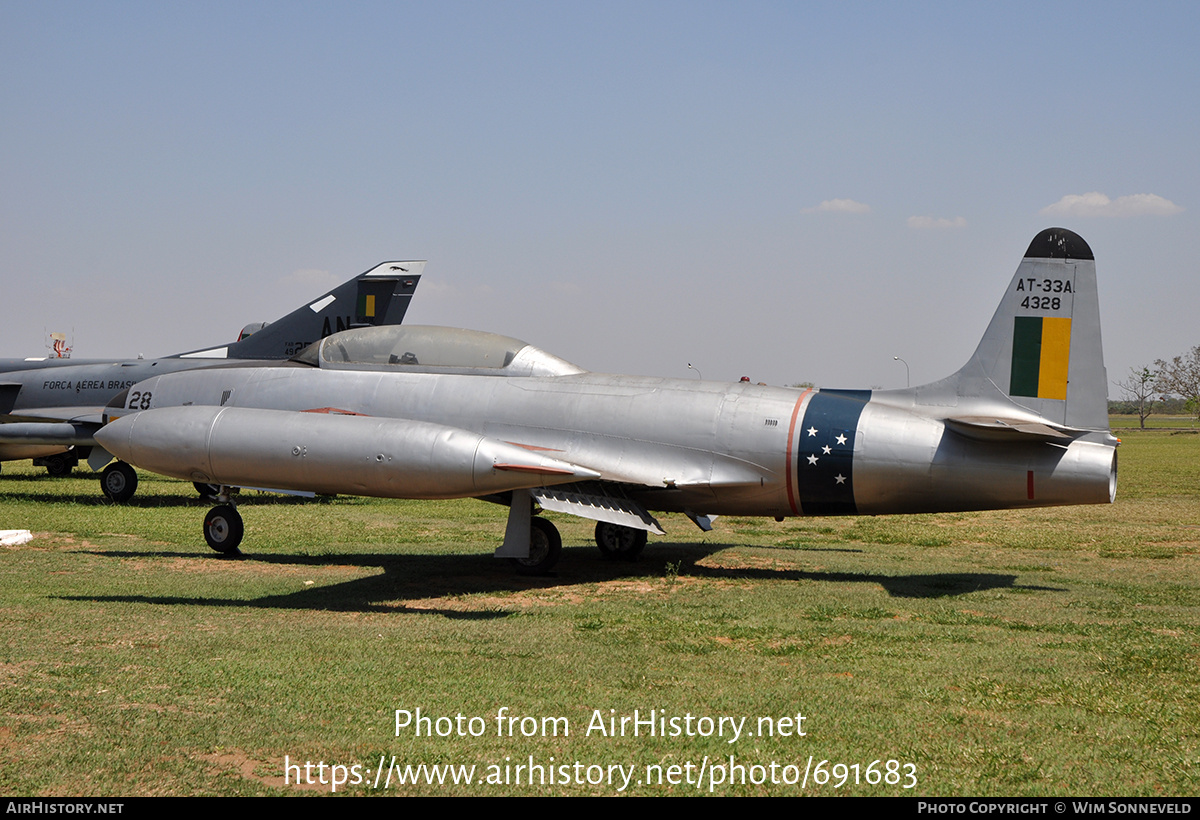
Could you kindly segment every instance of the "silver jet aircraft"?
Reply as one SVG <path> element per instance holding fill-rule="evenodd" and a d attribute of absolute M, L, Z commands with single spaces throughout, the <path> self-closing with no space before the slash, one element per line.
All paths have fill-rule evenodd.
<path fill-rule="evenodd" d="M 596 542 L 605 555 L 633 557 L 645 546 L 647 532 L 663 533 L 651 511 L 683 512 L 704 529 L 716 514 L 773 516 L 915 513 L 1110 503 L 1116 494 L 1117 440 L 1109 433 L 1094 258 L 1083 238 L 1057 227 L 1034 237 L 974 355 L 958 373 L 934 383 L 903 390 L 799 390 L 748 384 L 594 374 L 516 339 L 465 330 L 411 326 L 354 330 L 324 338 L 283 367 L 236 367 L 159 376 L 136 385 L 109 407 L 110 423 L 96 435 L 102 446 L 131 464 L 165 475 L 222 486 L 222 502 L 204 517 L 204 537 L 217 552 L 236 551 L 244 529 L 227 488 L 253 485 L 396 498 L 481 497 L 511 505 L 504 540 L 496 554 L 514 558 L 525 572 L 545 572 L 554 566 L 562 545 L 555 526 L 532 508 L 596 519 Z"/>
<path fill-rule="evenodd" d="M 32 458 L 46 465 L 53 476 L 69 474 L 82 456 L 97 470 L 113 458 L 95 445 L 92 434 L 102 425 L 105 404 L 135 384 L 157 374 L 209 367 L 231 360 L 284 360 L 321 338 L 352 327 L 401 323 L 426 262 L 422 261 L 384 262 L 276 321 L 246 326 L 237 342 L 154 360 L 87 360 L 58 358 L 0 359 L 0 461 Z M 136 473 L 124 463 L 107 466 L 101 477 L 101 489 L 113 500 L 128 500 L 136 491 Z"/>

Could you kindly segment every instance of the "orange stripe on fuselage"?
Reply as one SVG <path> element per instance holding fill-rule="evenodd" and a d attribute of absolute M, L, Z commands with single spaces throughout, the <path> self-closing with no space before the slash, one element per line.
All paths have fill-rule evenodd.
<path fill-rule="evenodd" d="M 795 428 L 800 409 L 806 397 L 812 392 L 813 388 L 806 388 L 795 404 L 789 426 L 786 454 L 786 488 L 789 504 L 793 514 L 800 515 L 799 500 L 796 495 L 795 478 L 795 471 L 793 461 L 793 447 L 795 440 Z"/>

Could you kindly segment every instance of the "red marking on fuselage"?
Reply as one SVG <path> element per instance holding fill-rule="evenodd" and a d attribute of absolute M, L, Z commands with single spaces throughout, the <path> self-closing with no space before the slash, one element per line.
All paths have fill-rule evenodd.
<path fill-rule="evenodd" d="M 793 463 L 793 445 L 795 438 L 795 427 L 801 406 L 807 396 L 812 392 L 812 388 L 806 388 L 795 404 L 789 425 L 786 455 L 786 488 L 789 504 L 793 514 L 800 515 L 799 501 L 795 494 L 795 469 Z"/>
<path fill-rule="evenodd" d="M 563 452 L 563 450 L 555 448 L 544 447 L 512 441 L 505 442 L 527 450 L 535 451 Z"/>
<path fill-rule="evenodd" d="M 493 468 L 497 470 L 553 475 L 574 475 L 573 471 L 565 469 L 547 467 L 532 465 L 525 465 L 502 463 L 493 464 Z"/>
<path fill-rule="evenodd" d="M 363 416 L 368 415 L 333 407 L 324 407 L 322 408 L 307 409 L 300 412 L 311 413 L 353 416 Z"/>
<path fill-rule="evenodd" d="M 1027 473 L 1027 496 L 1029 500 L 1033 500 L 1035 496 L 1034 487 L 1034 472 L 1030 469 Z"/>

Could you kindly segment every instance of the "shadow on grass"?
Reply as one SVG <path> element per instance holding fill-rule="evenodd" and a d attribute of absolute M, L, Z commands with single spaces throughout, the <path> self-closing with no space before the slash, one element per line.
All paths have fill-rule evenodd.
<path fill-rule="evenodd" d="M 714 553 L 740 545 L 659 543 L 636 563 L 605 561 L 591 547 L 565 547 L 557 571 L 537 578 L 519 575 L 508 561 L 496 561 L 490 554 L 448 555 L 444 554 L 388 555 L 357 553 L 313 556 L 240 554 L 233 556 L 210 555 L 213 562 L 246 562 L 283 566 L 349 566 L 381 569 L 381 573 L 340 583 L 252 599 L 135 595 L 107 596 L 60 596 L 64 600 L 198 606 L 298 609 L 321 611 L 437 614 L 454 619 L 483 620 L 502 618 L 515 613 L 495 607 L 473 610 L 428 607 L 411 602 L 470 594 L 516 592 L 630 579 L 663 581 L 666 563 L 678 564 L 677 577 L 770 581 L 798 581 L 876 584 L 897 598 L 942 598 L 995 589 L 1059 592 L 1061 588 L 1016 584 L 1016 575 L 988 573 L 950 573 L 903 575 L 868 573 L 808 571 L 783 567 L 711 567 L 698 563 Z M 197 558 L 198 553 L 122 551 L 90 551 L 95 555 L 116 558 Z"/>
<path fill-rule="evenodd" d="M 151 494 L 141 493 L 126 502 L 116 503 L 102 494 L 97 483 L 95 493 L 64 494 L 51 486 L 39 491 L 38 484 L 56 480 L 33 476 L 17 475 L 3 477 L 0 481 L 3 496 L 18 502 L 70 504 L 86 507 L 119 507 L 132 509 L 189 508 L 201 509 L 218 503 L 213 499 L 201 497 L 198 493 L 190 495 L 167 491 Z M 240 507 L 249 507 L 274 505 L 327 504 L 336 499 L 332 496 L 320 496 L 313 498 L 290 495 L 245 491 L 236 495 L 236 504 Z M 10 482 L 28 482 L 29 486 L 24 486 L 15 491 L 9 486 Z"/>

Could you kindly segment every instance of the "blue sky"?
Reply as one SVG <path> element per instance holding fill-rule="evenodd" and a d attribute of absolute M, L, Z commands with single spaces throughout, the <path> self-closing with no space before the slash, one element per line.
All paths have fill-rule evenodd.
<path fill-rule="evenodd" d="M 47 331 L 67 331 L 79 357 L 162 355 L 230 340 L 245 323 L 272 319 L 384 259 L 429 259 L 409 320 L 484 329 L 518 336 L 592 370 L 690 377 L 689 361 L 708 378 L 854 387 L 904 385 L 904 357 L 916 383 L 946 376 L 969 357 L 1031 237 L 1056 224 L 1079 232 L 1096 251 L 1109 378 L 1199 345 L 1200 272 L 1190 252 L 1200 210 L 1200 56 L 1194 47 L 1200 4 L 951 3 L 31 3 L 0 0 L 0 276 L 4 289 L 0 356 L 41 355 Z"/>

